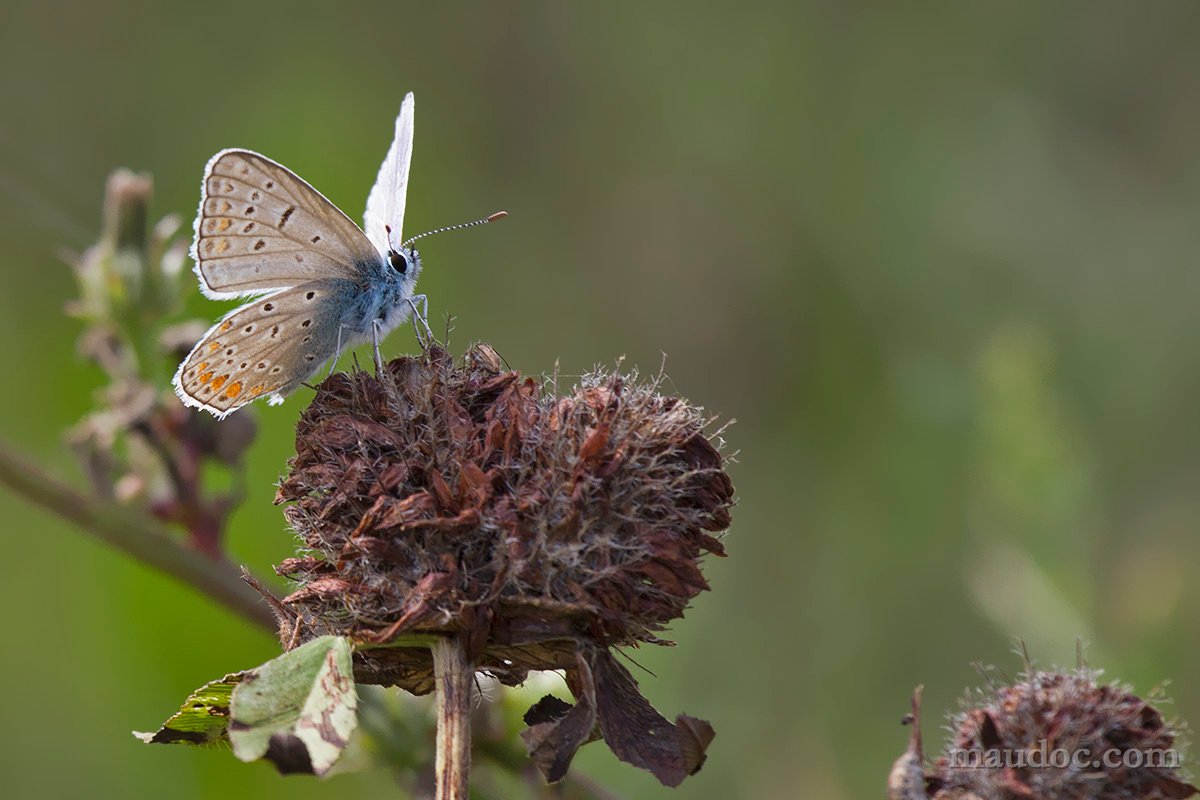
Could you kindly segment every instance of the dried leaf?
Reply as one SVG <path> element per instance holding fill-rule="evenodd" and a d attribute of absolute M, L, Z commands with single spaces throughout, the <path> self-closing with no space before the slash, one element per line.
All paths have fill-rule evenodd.
<path fill-rule="evenodd" d="M 594 677 L 598 725 L 610 748 L 619 759 L 649 771 L 664 785 L 677 786 L 687 777 L 700 769 L 706 757 L 706 750 L 716 734 L 705 720 L 683 716 L 679 716 L 680 725 L 676 726 L 660 715 L 640 693 L 637 683 L 626 669 L 606 650 L 593 650 L 588 656 Z"/>
<path fill-rule="evenodd" d="M 352 670 L 351 648 L 348 640 L 342 637 L 325 636 L 315 639 L 256 668 L 242 674 L 242 681 L 233 689 L 230 708 L 229 735 L 235 755 L 244 762 L 265 758 L 274 763 L 282 774 L 302 772 L 325 775 L 340 756 L 357 724 L 357 699 Z"/>
<path fill-rule="evenodd" d="M 595 709 L 596 698 L 589 665 L 581 657 L 577 661 L 579 670 L 584 673 L 579 679 L 582 689 L 575 706 L 550 695 L 545 696 L 526 712 L 524 720 L 529 727 L 520 734 L 531 759 L 547 781 L 553 783 L 563 779 L 575 754 L 581 746 L 595 739 L 596 714 Z"/>

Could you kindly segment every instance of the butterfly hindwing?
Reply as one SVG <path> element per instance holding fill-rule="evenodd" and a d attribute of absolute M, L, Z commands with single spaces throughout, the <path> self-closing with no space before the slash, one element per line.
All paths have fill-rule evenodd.
<path fill-rule="evenodd" d="M 199 214 L 196 221 L 193 255 L 204 292 L 214 298 L 234 297 L 270 291 L 328 277 L 359 278 L 367 271 L 378 269 L 382 258 L 361 229 L 308 183 L 283 166 L 249 150 L 224 150 L 212 159 L 206 168 Z"/>
<path fill-rule="evenodd" d="M 348 345 L 350 332 L 342 331 L 339 316 L 347 296 L 356 289 L 351 282 L 338 279 L 311 282 L 263 296 L 236 309 L 208 331 L 181 365 L 174 378 L 175 391 L 186 405 L 205 409 L 221 417 L 266 394 L 276 403 L 306 380 L 338 351 L 340 331 L 343 335 L 340 346 Z"/>

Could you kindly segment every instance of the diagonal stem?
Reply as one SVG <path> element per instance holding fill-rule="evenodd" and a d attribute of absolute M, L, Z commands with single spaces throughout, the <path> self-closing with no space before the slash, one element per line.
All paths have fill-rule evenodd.
<path fill-rule="evenodd" d="M 470 703 L 473 674 L 460 638 L 455 635 L 438 638 L 431 646 L 437 697 L 437 734 L 435 771 L 437 786 L 435 800 L 468 800 L 471 751 Z"/>
<path fill-rule="evenodd" d="M 53 477 L 0 443 L 0 482 L 31 502 L 58 515 L 136 559 L 180 580 L 256 624 L 274 632 L 277 625 L 272 613 L 253 589 L 244 583 L 238 570 L 227 561 L 207 557 L 181 544 L 167 527 L 132 509 L 112 501 L 85 494 Z"/>

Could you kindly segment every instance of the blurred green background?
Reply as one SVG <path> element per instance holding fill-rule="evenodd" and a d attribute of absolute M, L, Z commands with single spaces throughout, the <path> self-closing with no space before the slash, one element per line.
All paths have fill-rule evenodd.
<path fill-rule="evenodd" d="M 654 371 L 665 353 L 675 389 L 738 424 L 729 433 L 739 497 L 727 559 L 708 562 L 712 588 L 673 630 L 678 648 L 639 651 L 642 688 L 668 717 L 682 710 L 712 720 L 718 732 L 707 766 L 673 794 L 682 798 L 877 798 L 907 735 L 898 723 L 914 683 L 926 683 L 927 741 L 941 742 L 938 718 L 977 677 L 974 660 L 1019 670 L 1012 637 L 1022 636 L 1041 664 L 1073 664 L 1076 638 L 1087 639 L 1090 662 L 1143 691 L 1169 678 L 1177 714 L 1200 725 L 1200 593 L 1191 577 L 1200 558 L 1199 324 L 1200 7 L 1193 3 L 671 4 L 345 4 L 336 12 L 299 4 L 4 1 L 0 15 L 0 340 L 10 343 L 0 436 L 83 485 L 60 435 L 87 410 L 101 374 L 74 356 L 78 324 L 60 313 L 75 287 L 57 252 L 85 247 L 97 234 L 104 176 L 122 164 L 156 176 L 155 215 L 194 212 L 203 164 L 220 147 L 249 147 L 287 164 L 358 219 L 405 90 L 417 93 L 418 121 L 406 227 L 413 233 L 507 208 L 506 223 L 429 240 L 422 249 L 432 318 L 456 314 L 455 349 L 483 337 L 521 371 L 578 373 L 618 358 Z M 4 538 L 1 785 L 7 797 L 326 797 L 393 792 L 387 773 L 291 780 L 223 754 L 139 745 L 127 731 L 153 728 L 200 682 L 268 659 L 278 645 L 229 613 L 1 492 Z M 305 392 L 277 409 L 263 409 L 248 500 L 233 520 L 230 546 L 237 559 L 262 573 L 294 548 L 272 498 Z M 669 796 L 653 779 L 592 744 L 575 764 L 624 797 Z M 211 320 L 225 310 L 194 293 L 190 311 Z M 391 356 L 415 347 L 404 328 L 385 344 Z"/>

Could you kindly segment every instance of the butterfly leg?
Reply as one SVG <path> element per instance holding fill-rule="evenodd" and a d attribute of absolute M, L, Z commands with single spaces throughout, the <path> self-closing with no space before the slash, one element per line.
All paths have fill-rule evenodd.
<path fill-rule="evenodd" d="M 419 342 L 424 347 L 428 347 L 436 340 L 427 321 L 428 307 L 427 296 L 423 294 L 414 296 L 407 300 L 413 311 L 413 321 L 414 331 Z M 418 311 L 418 302 L 421 307 Z"/>
<path fill-rule="evenodd" d="M 380 320 L 375 318 L 372 322 L 372 327 L 373 349 L 376 372 L 377 376 L 383 373 L 383 364 L 380 349 Z"/>
<path fill-rule="evenodd" d="M 337 364 L 342 348 L 342 329 L 347 326 L 340 324 L 338 328 L 336 344 L 335 350 L 328 375 L 332 375 L 336 368 Z"/>

